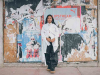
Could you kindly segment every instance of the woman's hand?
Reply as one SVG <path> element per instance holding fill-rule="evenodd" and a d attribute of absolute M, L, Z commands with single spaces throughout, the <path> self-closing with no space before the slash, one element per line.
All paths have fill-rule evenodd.
<path fill-rule="evenodd" d="M 46 37 L 46 40 L 49 42 L 51 42 L 51 39 Z"/>
<path fill-rule="evenodd" d="M 51 42 L 54 42 L 55 40 L 55 38 L 51 39 Z"/>

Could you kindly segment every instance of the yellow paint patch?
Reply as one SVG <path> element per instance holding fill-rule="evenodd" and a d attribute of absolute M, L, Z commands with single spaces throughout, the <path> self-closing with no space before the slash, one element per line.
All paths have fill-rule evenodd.
<path fill-rule="evenodd" d="M 70 56 L 67 61 L 69 62 L 70 61 L 93 61 L 90 57 L 88 58 L 85 57 L 85 52 L 88 52 L 86 51 L 82 51 L 80 54 L 75 48 L 75 51 L 72 56 L 71 54 L 71 58 Z M 78 53 L 78 58 L 77 56 Z"/>

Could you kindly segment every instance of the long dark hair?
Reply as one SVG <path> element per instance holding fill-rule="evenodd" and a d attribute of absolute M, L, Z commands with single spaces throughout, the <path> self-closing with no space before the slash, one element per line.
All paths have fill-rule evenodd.
<path fill-rule="evenodd" d="M 47 20 L 50 15 L 52 18 L 52 23 L 56 25 L 54 21 L 54 19 L 52 15 L 51 14 L 47 15 L 46 19 L 45 24 L 49 22 Z"/>

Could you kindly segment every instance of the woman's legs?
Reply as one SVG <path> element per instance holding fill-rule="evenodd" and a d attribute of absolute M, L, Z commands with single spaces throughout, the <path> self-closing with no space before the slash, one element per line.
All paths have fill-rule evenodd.
<path fill-rule="evenodd" d="M 46 54 L 45 52 L 46 62 L 47 64 L 49 69 L 51 69 L 51 71 L 54 71 L 56 66 L 57 66 L 58 60 L 58 54 L 56 53 L 54 53 L 52 44 L 51 41 L 49 46 L 47 46 Z"/>
<path fill-rule="evenodd" d="M 58 54 L 57 53 L 53 53 L 52 55 L 51 53 L 51 60 L 50 58 L 51 64 L 52 65 L 55 67 L 56 67 L 58 63 Z"/>
<path fill-rule="evenodd" d="M 50 66 L 51 62 L 50 59 L 50 55 L 51 51 L 50 53 L 51 49 L 51 46 L 49 46 L 51 45 L 47 46 L 47 49 L 45 54 L 46 62 L 47 66 L 48 64 L 48 69 L 50 69 L 51 65 Z"/>

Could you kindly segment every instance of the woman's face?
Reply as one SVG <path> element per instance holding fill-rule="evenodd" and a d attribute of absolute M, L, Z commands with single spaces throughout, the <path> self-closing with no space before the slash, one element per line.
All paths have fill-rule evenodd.
<path fill-rule="evenodd" d="M 50 16 L 49 15 L 47 19 L 48 23 L 51 23 L 52 21 L 52 17 Z"/>

